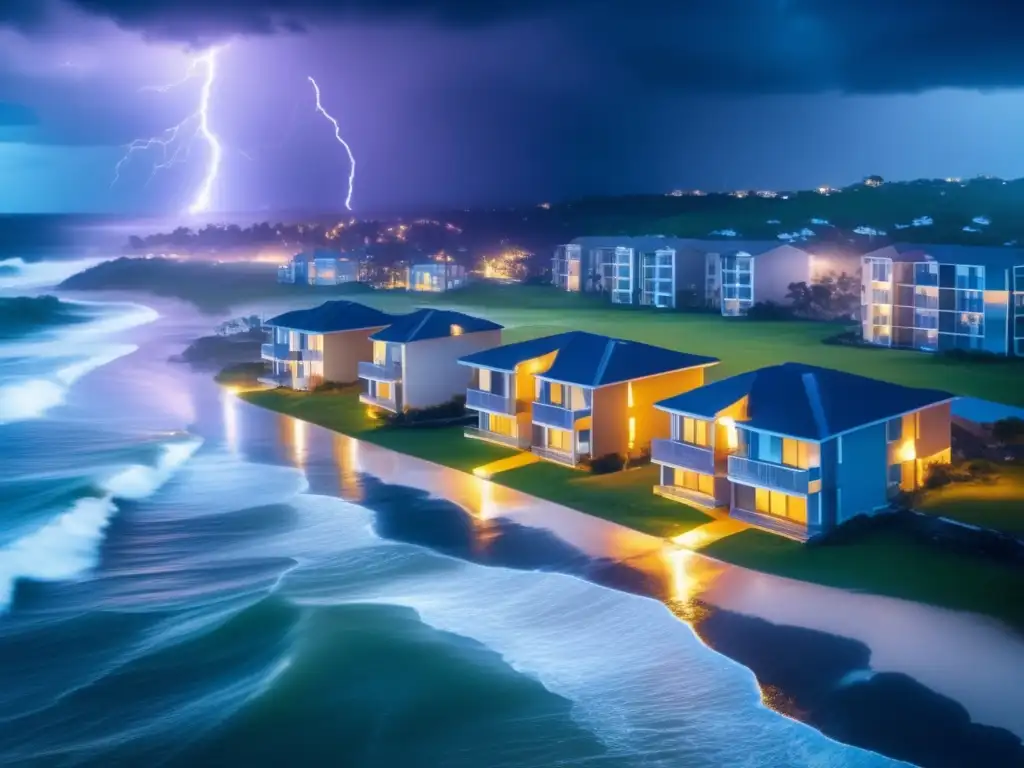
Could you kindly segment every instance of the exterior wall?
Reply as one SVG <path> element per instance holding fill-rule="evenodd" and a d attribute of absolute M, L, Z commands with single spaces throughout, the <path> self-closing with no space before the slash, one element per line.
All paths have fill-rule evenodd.
<path fill-rule="evenodd" d="M 387 326 L 381 326 L 375 328 L 328 334 L 323 334 L 323 373 L 325 381 L 337 383 L 350 383 L 358 380 L 358 363 L 373 361 L 373 342 L 368 337 Z"/>
<path fill-rule="evenodd" d="M 943 403 L 920 410 L 917 415 L 916 455 L 920 460 L 948 450 L 951 446 L 951 403 Z"/>
<path fill-rule="evenodd" d="M 836 454 L 835 476 L 836 496 L 835 523 L 840 524 L 859 514 L 871 514 L 888 505 L 888 447 L 886 437 L 886 423 L 861 428 L 837 437 Z"/>
<path fill-rule="evenodd" d="M 404 407 L 414 409 L 429 407 L 447 402 L 458 396 L 464 396 L 473 375 L 473 369 L 457 363 L 460 357 L 501 345 L 501 330 L 493 330 L 456 336 L 418 341 L 403 345 L 402 376 Z"/>
<path fill-rule="evenodd" d="M 707 256 L 703 251 L 690 247 L 676 248 L 675 259 L 675 290 L 673 307 L 682 308 L 693 308 L 704 307 L 708 305 L 707 269 L 706 271 Z"/>
<path fill-rule="evenodd" d="M 753 303 L 773 302 L 779 304 L 786 304 L 789 284 L 797 282 L 812 282 L 812 256 L 804 251 L 788 245 L 783 245 L 775 249 L 757 255 L 754 259 L 753 282 Z"/>
<path fill-rule="evenodd" d="M 613 453 L 627 453 L 628 443 L 627 387 L 626 383 L 593 389 L 591 438 L 592 456 L 598 457 Z"/>
<path fill-rule="evenodd" d="M 1013 353 L 1019 356 L 1024 356 L 1024 266 L 1015 266 L 1013 272 L 1013 293 L 1012 297 L 1013 309 L 1012 331 L 1013 341 Z"/>

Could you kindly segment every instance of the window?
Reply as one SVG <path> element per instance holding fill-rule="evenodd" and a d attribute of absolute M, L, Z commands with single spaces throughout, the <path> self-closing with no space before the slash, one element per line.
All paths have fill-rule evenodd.
<path fill-rule="evenodd" d="M 890 466 L 888 473 L 888 485 L 897 485 L 901 483 L 902 477 L 902 465 L 898 463 Z"/>
<path fill-rule="evenodd" d="M 634 407 L 633 383 L 630 380 L 627 384 L 627 407 L 630 408 Z"/>
<path fill-rule="evenodd" d="M 890 419 L 887 423 L 887 442 L 894 442 L 900 440 L 902 436 L 902 417 L 896 417 L 898 418 Z"/>
<path fill-rule="evenodd" d="M 710 496 L 714 496 L 714 477 L 710 475 L 695 472 L 689 470 L 675 469 L 672 480 L 675 487 L 695 491 Z"/>
<path fill-rule="evenodd" d="M 388 382 L 375 382 L 376 388 L 376 398 L 387 400 L 391 399 L 391 384 Z"/>
<path fill-rule="evenodd" d="M 554 405 L 561 406 L 564 402 L 564 398 L 563 385 L 552 382 L 549 386 L 549 402 Z"/>
<path fill-rule="evenodd" d="M 683 429 L 682 442 L 700 446 L 708 446 L 710 441 L 709 434 L 710 434 L 709 425 L 706 421 L 689 417 L 683 417 Z"/>
<path fill-rule="evenodd" d="M 373 343 L 373 357 L 375 365 L 382 365 L 386 364 L 387 358 L 387 342 L 375 341 Z"/>
<path fill-rule="evenodd" d="M 578 432 L 577 439 L 578 450 L 582 452 L 589 452 L 590 448 L 591 429 L 583 429 Z"/>
<path fill-rule="evenodd" d="M 516 424 L 514 419 L 508 416 L 492 414 L 486 414 L 488 419 L 488 430 L 499 435 L 510 436 L 515 436 L 516 432 Z"/>
<path fill-rule="evenodd" d="M 492 372 L 488 369 L 479 369 L 479 389 L 486 392 L 490 392 L 491 390 Z"/>
<path fill-rule="evenodd" d="M 628 420 L 628 449 L 632 450 L 634 447 L 636 436 L 636 421 L 635 417 L 630 416 Z"/>
<path fill-rule="evenodd" d="M 755 488 L 755 512 L 781 518 L 805 525 L 807 521 L 807 503 L 804 497 L 790 495 L 762 488 Z"/>
<path fill-rule="evenodd" d="M 570 452 L 572 449 L 572 433 L 566 430 L 552 429 L 548 429 L 548 447 L 559 451 Z"/>

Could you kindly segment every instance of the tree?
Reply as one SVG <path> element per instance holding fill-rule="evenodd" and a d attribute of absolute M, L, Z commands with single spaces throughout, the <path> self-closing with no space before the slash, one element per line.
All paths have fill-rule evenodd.
<path fill-rule="evenodd" d="M 788 291 L 785 298 L 791 303 L 793 311 L 798 314 L 810 314 L 814 299 L 809 285 L 803 281 L 788 284 Z"/>

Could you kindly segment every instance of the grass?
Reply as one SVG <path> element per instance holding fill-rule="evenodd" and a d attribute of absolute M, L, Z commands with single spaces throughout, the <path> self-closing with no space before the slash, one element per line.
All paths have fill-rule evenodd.
<path fill-rule="evenodd" d="M 780 362 L 802 362 L 860 374 L 903 385 L 945 389 L 949 392 L 1024 407 L 1024 388 L 1018 385 L 1024 366 L 1017 360 L 979 363 L 912 351 L 849 347 L 823 344 L 823 340 L 843 330 L 841 324 L 798 321 L 761 322 L 735 318 L 729 319 L 710 313 L 686 313 L 611 306 L 602 297 L 562 292 L 547 286 L 499 286 L 481 283 L 450 294 L 412 294 L 404 292 L 379 291 L 359 296 L 359 301 L 391 312 L 403 312 L 422 305 L 442 306 L 486 317 L 506 326 L 505 340 L 515 341 L 572 329 L 579 329 L 719 358 L 722 362 L 708 371 L 711 381 Z"/>
<path fill-rule="evenodd" d="M 954 483 L 925 492 L 915 508 L 920 511 L 953 519 L 964 523 L 1002 531 L 1024 537 L 1024 466 L 1004 465 L 999 468 L 999 474 L 990 482 Z"/>
<path fill-rule="evenodd" d="M 1018 567 L 926 546 L 896 531 L 877 531 L 854 544 L 809 547 L 761 531 L 747 530 L 712 543 L 702 551 L 710 556 L 745 567 L 786 577 L 862 592 L 873 593 L 993 616 L 1024 630 L 1024 571 Z"/>
<path fill-rule="evenodd" d="M 703 513 L 653 495 L 652 489 L 657 480 L 655 467 L 648 466 L 606 475 L 594 475 L 542 462 L 498 474 L 492 479 L 496 483 L 658 536 L 674 536 L 709 520 Z M 314 423 L 393 450 L 467 472 L 485 464 L 514 455 L 517 451 L 464 437 L 462 427 L 421 428 L 392 428 L 369 416 L 367 408 L 358 402 L 358 392 L 354 387 L 308 394 L 281 389 L 244 392 L 240 395 L 251 403 Z M 236 376 L 222 383 L 240 383 Z"/>
<path fill-rule="evenodd" d="M 712 519 L 698 510 L 654 495 L 652 489 L 657 483 L 657 467 L 650 465 L 602 475 L 594 475 L 543 462 L 494 475 L 494 482 L 656 536 L 672 538 Z"/>

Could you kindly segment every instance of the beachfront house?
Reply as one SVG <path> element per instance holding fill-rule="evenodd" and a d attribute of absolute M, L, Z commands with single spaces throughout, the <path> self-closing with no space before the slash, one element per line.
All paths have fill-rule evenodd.
<path fill-rule="evenodd" d="M 316 249 L 297 254 L 286 264 L 278 266 L 277 277 L 279 283 L 311 285 L 335 285 L 359 281 L 359 260 L 347 258 L 335 251 L 327 249 Z"/>
<path fill-rule="evenodd" d="M 371 334 L 372 356 L 358 365 L 358 376 L 366 382 L 366 388 L 359 399 L 370 406 L 395 413 L 441 405 L 465 394 L 471 371 L 457 364 L 462 356 L 501 345 L 502 326 L 487 320 L 455 311 L 423 308 L 395 319 L 385 328 Z"/>
<path fill-rule="evenodd" d="M 456 263 L 432 262 L 431 263 L 415 264 L 408 268 L 406 284 L 409 291 L 426 292 L 442 292 L 463 287 L 466 283 L 467 279 L 465 267 Z"/>
<path fill-rule="evenodd" d="M 1024 308 L 1024 249 L 941 245 L 904 245 L 896 244 L 865 254 L 862 266 L 862 337 L 866 342 L 882 346 L 938 351 L 955 349 L 988 352 L 1001 355 L 1024 354 Z"/>
<path fill-rule="evenodd" d="M 262 345 L 261 356 L 268 365 L 268 373 L 260 380 L 268 384 L 309 391 L 324 382 L 349 383 L 358 380 L 358 363 L 371 359 L 373 347 L 370 335 L 386 327 L 394 320 L 391 315 L 352 301 L 334 300 L 310 309 L 290 311 L 264 322 L 269 334 L 270 341 Z"/>
<path fill-rule="evenodd" d="M 653 437 L 668 435 L 669 418 L 652 405 L 677 389 L 688 390 L 702 385 L 706 368 L 717 363 L 718 359 L 678 352 L 646 344 L 578 331 L 573 331 L 498 347 L 461 358 L 460 363 L 474 372 L 466 396 L 466 407 L 478 411 L 479 424 L 466 430 L 465 436 L 534 451 L 541 458 L 570 466 L 610 454 L 634 457 L 646 453 Z"/>
<path fill-rule="evenodd" d="M 704 508 L 725 508 L 735 517 L 763 529 L 803 541 L 828 531 L 856 516 L 887 510 L 897 492 L 919 489 L 931 464 L 950 462 L 950 406 L 953 396 L 942 391 L 901 386 L 830 369 L 794 363 L 785 363 L 730 377 L 658 402 L 655 407 L 671 417 L 671 437 L 653 440 L 651 458 L 661 468 L 657 494 Z"/>

